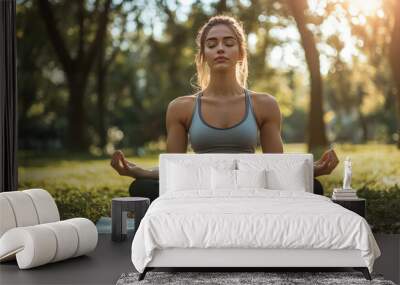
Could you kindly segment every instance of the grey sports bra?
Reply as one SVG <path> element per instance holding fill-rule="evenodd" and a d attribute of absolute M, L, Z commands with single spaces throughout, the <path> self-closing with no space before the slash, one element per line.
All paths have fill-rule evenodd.
<path fill-rule="evenodd" d="M 211 126 L 203 119 L 201 112 L 201 100 L 202 92 L 196 96 L 195 106 L 189 130 L 189 138 L 192 148 L 195 153 L 255 153 L 255 149 L 257 145 L 258 132 L 258 128 L 254 113 L 251 99 L 247 89 L 245 89 L 245 97 L 246 109 L 244 117 L 240 122 L 229 128 L 219 128 Z"/>

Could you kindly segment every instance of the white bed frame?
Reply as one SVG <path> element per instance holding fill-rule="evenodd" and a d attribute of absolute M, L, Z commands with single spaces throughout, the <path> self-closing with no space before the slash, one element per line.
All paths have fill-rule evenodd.
<path fill-rule="evenodd" d="M 155 250 L 153 258 L 148 264 L 143 273 L 140 274 L 139 280 L 142 280 L 147 272 L 155 268 L 188 267 L 227 267 L 236 268 L 242 272 L 243 268 L 298 267 L 351 267 L 362 272 L 367 280 L 371 280 L 371 276 L 364 260 L 362 259 L 360 250 L 300 249 L 273 249 L 235 248 L 209 248 L 205 249 L 195 248 L 169 248 Z M 277 159 L 282 158 L 282 154 L 231 154 L 222 153 L 204 154 L 172 154 L 160 154 L 159 163 L 159 174 L 160 196 L 166 192 L 166 181 L 168 178 L 166 174 L 166 164 L 167 160 L 186 159 L 191 160 L 204 159 L 233 158 L 251 158 L 255 155 L 260 156 L 264 156 L 269 159 Z M 306 191 L 313 192 L 313 156 L 310 154 L 283 154 L 289 158 L 295 160 L 306 160 L 310 170 L 308 175 L 309 187 Z"/>
<path fill-rule="evenodd" d="M 316 249 L 261 249 L 249 248 L 245 249 L 233 248 L 225 248 L 227 249 L 215 248 L 204 249 L 196 248 L 172 248 L 160 250 L 160 249 L 155 250 L 153 259 L 148 264 L 149 267 L 365 267 L 365 263 L 359 250 L 338 250 Z"/>

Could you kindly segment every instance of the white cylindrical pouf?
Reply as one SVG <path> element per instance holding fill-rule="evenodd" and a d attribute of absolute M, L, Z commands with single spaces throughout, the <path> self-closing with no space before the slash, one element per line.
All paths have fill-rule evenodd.
<path fill-rule="evenodd" d="M 78 248 L 78 235 L 74 227 L 70 223 L 66 223 L 62 221 L 61 222 L 57 222 L 44 224 L 39 226 L 47 227 L 52 230 L 56 237 L 57 245 L 57 249 L 55 257 L 50 262 L 55 262 L 73 257 Z"/>
<path fill-rule="evenodd" d="M 49 223 L 53 222 L 60 221 L 59 211 L 55 202 L 52 196 L 46 191 L 42 189 L 28 189 L 21 192 L 28 194 L 32 200 L 36 209 L 39 221 L 39 224 Z"/>
<path fill-rule="evenodd" d="M 95 249 L 97 245 L 98 239 L 98 234 L 97 229 L 93 222 L 85 218 L 73 218 L 71 219 L 65 220 L 62 222 L 67 222 L 74 226 L 77 231 L 79 240 L 78 245 L 78 249 L 74 256 L 74 257 L 85 254 Z"/>
<path fill-rule="evenodd" d="M 31 268 L 45 264 L 83 255 L 95 249 L 98 241 L 98 234 L 97 229 L 93 222 L 85 218 L 75 218 L 63 221 L 59 221 L 60 217 L 56 203 L 50 194 L 46 191 L 42 189 L 28 189 L 30 190 L 6 192 L 0 193 L 0 262 L 16 259 L 20 269 L 26 269 Z"/>
<path fill-rule="evenodd" d="M 10 229 L 15 228 L 16 226 L 16 222 L 14 213 L 10 203 L 7 198 L 2 196 L 0 192 L 0 237 L 6 232 Z"/>
<path fill-rule="evenodd" d="M 20 269 L 26 269 L 42 265 L 50 262 L 55 257 L 57 246 L 56 237 L 53 231 L 46 227 L 42 227 L 40 224 L 35 226 L 30 226 L 26 227 L 14 228 L 5 233 L 0 240 L 1 247 L 0 252 L 5 252 L 7 251 L 12 254 L 16 254 L 17 263 Z"/>
<path fill-rule="evenodd" d="M 39 223 L 37 213 L 34 205 L 32 200 L 29 195 L 21 191 L 14 191 L 10 192 L 4 192 L 0 194 L 9 201 L 14 213 L 17 227 L 22 227 L 36 225 Z"/>

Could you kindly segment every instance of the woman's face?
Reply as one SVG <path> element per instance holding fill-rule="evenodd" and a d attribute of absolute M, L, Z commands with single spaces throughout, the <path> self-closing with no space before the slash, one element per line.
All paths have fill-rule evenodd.
<path fill-rule="evenodd" d="M 232 30 L 227 26 L 223 24 L 219 24 L 211 28 L 208 33 L 206 37 L 204 51 L 205 59 L 207 63 L 211 70 L 218 70 L 235 69 L 236 64 L 238 60 L 240 60 L 239 44 Z"/>

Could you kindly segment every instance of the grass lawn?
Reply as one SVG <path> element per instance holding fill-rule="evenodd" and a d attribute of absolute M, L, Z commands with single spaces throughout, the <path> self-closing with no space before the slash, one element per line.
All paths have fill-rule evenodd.
<path fill-rule="evenodd" d="M 351 144 L 343 144 L 341 145 L 335 145 L 335 152 L 337 153 L 340 163 L 330 175 L 321 176 L 317 178 L 322 182 L 326 193 L 331 193 L 334 187 L 341 187 L 343 176 L 343 162 L 348 155 L 352 161 L 352 187 L 356 189 L 366 186 L 372 189 L 383 190 L 396 185 L 400 185 L 400 151 L 396 149 L 396 145 L 374 144 L 355 145 Z M 285 146 L 285 152 L 306 152 L 306 144 L 289 144 Z M 319 158 L 314 158 L 315 160 Z"/>
<path fill-rule="evenodd" d="M 52 155 L 43 157 L 38 157 L 35 155 L 29 155 L 29 158 L 22 154 L 19 158 L 19 187 L 24 188 L 24 185 L 31 187 L 57 186 L 58 188 L 66 185 L 82 189 L 93 190 L 108 188 L 114 190 L 121 190 L 128 191 L 129 186 L 133 179 L 129 177 L 121 176 L 110 166 L 110 158 L 104 158 L 100 159 L 91 157 L 53 157 Z M 158 164 L 158 156 L 153 156 L 143 157 L 128 157 L 128 160 L 132 161 L 145 168 L 149 168 Z"/>

